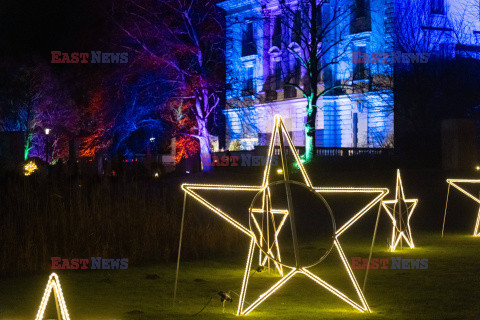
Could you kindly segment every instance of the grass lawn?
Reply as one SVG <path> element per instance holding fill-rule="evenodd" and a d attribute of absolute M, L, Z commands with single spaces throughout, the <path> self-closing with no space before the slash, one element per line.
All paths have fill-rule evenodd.
<path fill-rule="evenodd" d="M 246 317 L 257 319 L 476 319 L 480 318 L 480 240 L 469 235 L 449 234 L 442 240 L 439 234 L 414 233 L 417 248 L 399 250 L 394 253 L 388 252 L 380 234 L 373 256 L 379 258 L 397 257 L 419 259 L 428 258 L 428 270 L 398 270 L 388 269 L 370 270 L 365 295 L 372 310 L 371 314 L 362 314 L 303 276 L 296 276 L 283 287 Z M 175 270 L 175 263 L 139 267 L 131 267 L 127 270 L 103 271 L 58 270 L 59 275 L 71 319 L 233 319 L 239 297 L 234 296 L 234 303 L 226 303 L 225 312 L 215 292 L 232 290 L 239 293 L 246 253 L 243 249 L 238 256 L 201 261 L 184 261 L 181 265 L 177 306 L 172 308 L 172 300 Z M 0 319 L 34 319 L 48 278 L 48 274 L 0 280 Z M 335 261 L 336 252 L 332 251 L 328 259 L 312 271 L 343 291 L 354 300 L 358 301 L 353 290 L 350 286 L 343 266 Z M 275 273 L 262 272 L 254 274 L 251 279 L 247 300 L 251 302 L 259 294 L 279 278 Z M 367 258 L 369 250 L 368 240 L 358 241 L 344 239 L 342 245 L 348 258 L 357 256 Z M 365 270 L 354 270 L 358 280 L 362 285 Z M 202 313 L 194 316 L 212 296 L 212 300 Z M 147 279 L 145 274 L 158 274 L 158 279 Z M 54 304 L 52 299 L 49 304 L 50 313 Z"/>

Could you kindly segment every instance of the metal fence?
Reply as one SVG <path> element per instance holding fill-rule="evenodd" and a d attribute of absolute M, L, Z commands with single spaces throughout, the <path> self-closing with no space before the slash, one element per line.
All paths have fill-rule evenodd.
<path fill-rule="evenodd" d="M 350 148 L 328 147 L 316 147 L 315 152 L 316 156 L 321 157 L 377 157 L 394 156 L 394 148 Z M 230 155 L 242 155 L 249 154 L 253 156 L 266 156 L 268 151 L 268 146 L 255 146 L 255 150 L 234 151 L 230 151 Z M 296 147 L 297 152 L 301 155 L 305 152 L 305 147 Z M 280 156 L 280 147 L 276 146 L 273 155 Z M 214 155 L 221 156 L 225 155 L 225 152 L 216 152 L 212 154 Z M 291 153 L 290 149 L 286 147 L 286 155 L 290 155 Z"/>

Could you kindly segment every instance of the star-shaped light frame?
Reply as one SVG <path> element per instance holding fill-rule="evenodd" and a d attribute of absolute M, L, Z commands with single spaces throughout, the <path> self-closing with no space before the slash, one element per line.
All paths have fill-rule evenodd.
<path fill-rule="evenodd" d="M 281 261 L 281 257 L 280 248 L 278 240 L 278 236 L 288 216 L 288 210 L 264 208 L 261 209 L 257 208 L 253 208 L 250 216 L 260 236 L 259 238 L 259 242 L 262 246 L 264 244 L 266 248 L 266 252 L 264 254 L 264 250 L 259 250 L 259 266 L 266 266 L 272 260 L 280 275 L 283 275 L 283 265 L 277 261 Z M 262 217 L 267 217 L 266 222 L 267 226 L 271 221 L 274 232 L 274 239 L 270 243 L 268 227 L 267 228 L 267 236 L 263 236 L 263 224 L 259 223 L 255 214 L 260 213 Z M 283 215 L 277 227 L 275 224 L 275 215 Z M 274 256 L 274 259 L 269 258 Z"/>
<path fill-rule="evenodd" d="M 450 188 L 452 186 L 473 200 L 479 204 L 479 209 L 478 213 L 473 234 L 474 237 L 480 237 L 480 196 L 476 197 L 458 185 L 457 183 L 480 184 L 480 180 L 472 179 L 447 179 L 448 187 L 446 203 L 445 208 L 443 224 L 442 229 L 442 236 L 443 238 L 448 203 Z"/>
<path fill-rule="evenodd" d="M 48 303 L 52 290 L 53 289 L 56 306 L 57 312 L 57 316 L 58 320 L 70 320 L 69 314 L 67 308 L 64 298 L 59 279 L 57 273 L 52 273 L 49 277 L 41 302 L 40 306 L 37 313 L 35 320 L 39 320 L 43 319 L 46 307 Z"/>
<path fill-rule="evenodd" d="M 341 235 L 387 195 L 389 190 L 385 188 L 326 187 L 313 187 L 296 149 L 280 116 L 276 114 L 263 179 L 261 186 L 235 185 L 197 184 L 183 184 L 182 189 L 188 194 L 250 238 L 250 243 L 237 312 L 237 315 L 245 315 L 251 312 L 289 280 L 297 274 L 303 274 L 354 308 L 362 312 L 370 312 L 370 309 L 356 278 L 342 248 L 339 240 Z M 335 230 L 333 238 L 333 245 L 337 251 L 361 303 L 354 301 L 343 293 L 313 273 L 303 266 L 290 267 L 290 272 L 282 276 L 280 280 L 271 287 L 246 308 L 244 307 L 254 253 L 256 246 L 260 247 L 258 240 L 249 226 L 245 226 L 208 201 L 196 192 L 203 190 L 213 190 L 247 192 L 262 192 L 269 193 L 269 179 L 271 168 L 271 162 L 274 152 L 277 133 L 280 140 L 280 151 L 282 155 L 282 163 L 285 183 L 289 186 L 288 171 L 284 150 L 283 135 L 286 137 L 290 150 L 298 165 L 306 186 L 318 194 L 347 193 L 358 193 L 377 194 L 375 198 L 359 211 L 345 223 Z M 286 212 L 285 216 L 291 216 L 292 212 Z"/>
<path fill-rule="evenodd" d="M 414 245 L 410 223 L 410 219 L 418 203 L 418 199 L 406 199 L 404 192 L 403 185 L 399 169 L 397 169 L 396 187 L 395 200 L 382 200 L 382 205 L 385 210 L 392 221 L 393 225 L 392 232 L 392 237 L 390 245 L 390 249 L 393 253 L 403 237 L 411 249 L 415 247 Z M 407 222 L 402 225 L 404 213 L 401 205 L 403 201 L 407 207 L 405 207 L 407 218 Z"/>

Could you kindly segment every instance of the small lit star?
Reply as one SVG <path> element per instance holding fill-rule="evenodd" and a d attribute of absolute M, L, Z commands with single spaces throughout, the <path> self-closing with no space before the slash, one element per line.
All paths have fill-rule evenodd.
<path fill-rule="evenodd" d="M 395 200 L 383 200 L 381 204 L 391 219 L 393 224 L 392 233 L 392 239 L 390 245 L 390 250 L 394 252 L 398 244 L 404 238 L 410 248 L 414 248 L 414 244 L 410 224 L 410 219 L 418 202 L 418 199 L 405 199 L 404 191 L 400 173 L 400 170 L 397 170 L 396 191 Z M 403 221 L 406 215 L 407 220 Z"/>

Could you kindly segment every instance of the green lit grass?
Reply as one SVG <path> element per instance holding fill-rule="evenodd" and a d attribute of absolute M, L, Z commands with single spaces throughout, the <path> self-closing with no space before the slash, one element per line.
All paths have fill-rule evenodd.
<path fill-rule="evenodd" d="M 478 319 L 480 315 L 480 240 L 469 235 L 447 234 L 443 240 L 438 234 L 415 234 L 417 246 L 414 250 L 404 249 L 394 253 L 388 253 L 381 235 L 374 251 L 374 257 L 381 258 L 399 257 L 406 258 L 429 258 L 428 270 L 370 270 L 366 291 L 366 297 L 373 312 L 369 314 L 362 314 L 302 276 L 293 279 L 268 300 L 246 317 L 253 319 L 458 319 Z M 143 267 L 132 267 L 126 270 L 106 271 L 60 270 L 59 274 L 67 305 L 72 319 L 217 319 L 233 319 L 238 299 L 235 295 L 235 303 L 227 303 L 224 314 L 216 291 L 229 290 L 239 291 L 243 273 L 243 268 L 246 252 L 242 249 L 238 256 L 208 261 L 189 261 L 181 263 L 178 297 L 179 303 L 173 309 L 172 302 L 175 268 L 174 263 Z M 48 276 L 48 274 L 0 280 L 0 319 L 34 319 Z M 348 283 L 343 267 L 333 261 L 326 261 L 323 267 L 315 271 L 332 280 L 330 284 L 348 288 Z M 341 240 L 347 257 L 357 256 L 368 257 L 369 245 L 367 239 L 363 242 Z M 251 292 L 276 279 L 276 274 L 256 273 L 251 280 Z M 213 300 L 201 314 L 192 317 L 213 295 Z M 354 272 L 362 285 L 364 270 Z M 160 278 L 153 280 L 146 279 L 145 274 L 158 274 Z M 246 300 L 253 301 L 251 296 Z"/>

